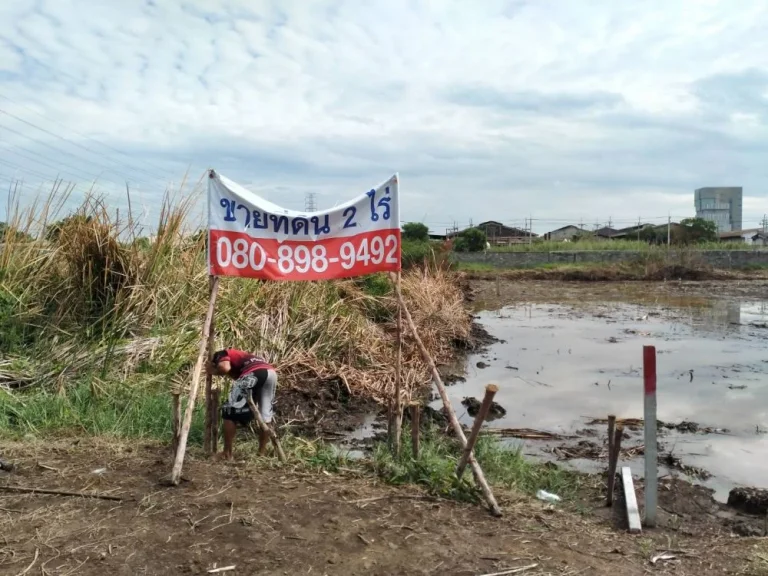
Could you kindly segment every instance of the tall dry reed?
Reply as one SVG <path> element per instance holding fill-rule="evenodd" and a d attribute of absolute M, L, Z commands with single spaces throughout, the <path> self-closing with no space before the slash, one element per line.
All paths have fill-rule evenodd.
<path fill-rule="evenodd" d="M 13 209 L 0 252 L 0 380 L 8 387 L 53 386 L 64 388 L 83 377 L 167 386 L 171 381 L 183 386 L 195 356 L 208 297 L 205 234 L 189 234 L 190 197 L 173 200 L 169 194 L 164 200 L 154 233 L 143 238 L 131 214 L 121 218 L 109 209 L 104 198 L 90 193 L 74 213 L 64 214 L 60 190 L 25 210 Z M 221 282 L 216 314 L 216 346 L 232 346 L 264 353 L 277 367 L 286 386 L 308 387 L 333 378 L 343 381 L 353 394 L 384 400 L 394 392 L 396 303 L 391 292 L 372 296 L 359 280 L 293 283 L 224 278 Z M 402 282 L 403 293 L 424 341 L 439 363 L 448 359 L 455 341 L 469 340 L 470 318 L 464 309 L 462 293 L 445 270 L 404 272 Z M 403 359 L 404 392 L 429 381 L 428 371 L 411 340 L 406 338 Z"/>

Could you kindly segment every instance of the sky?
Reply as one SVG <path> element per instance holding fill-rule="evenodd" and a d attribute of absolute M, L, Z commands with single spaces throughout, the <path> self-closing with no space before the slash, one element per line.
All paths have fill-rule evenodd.
<path fill-rule="evenodd" d="M 768 208 L 768 7 L 766 0 L 716 1 L 502 0 L 248 0 L 145 0 L 13 0 L 0 6 L 0 190 L 22 179 L 25 198 L 47 188 L 56 176 L 78 184 L 69 202 L 77 203 L 93 184 L 115 208 L 126 206 L 126 182 L 131 190 L 132 207 L 150 222 L 157 215 L 164 190 L 199 180 L 210 167 L 279 205 L 303 210 L 307 193 L 314 193 L 320 209 L 343 202 L 400 173 L 402 221 L 424 221 L 434 232 L 491 219 L 519 226 L 532 217 L 534 232 L 544 232 L 570 223 L 588 226 L 676 220 L 694 215 L 693 190 L 703 186 L 744 186 L 744 227 L 758 226 Z"/>

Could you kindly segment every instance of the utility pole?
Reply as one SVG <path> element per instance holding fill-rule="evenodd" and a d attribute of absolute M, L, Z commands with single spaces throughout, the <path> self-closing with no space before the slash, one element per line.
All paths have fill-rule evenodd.
<path fill-rule="evenodd" d="M 642 218 L 638 217 L 637 233 L 637 237 L 638 243 L 640 240 L 640 229 L 641 219 Z"/>
<path fill-rule="evenodd" d="M 305 195 L 305 212 L 313 212 L 317 211 L 316 198 L 316 194 L 313 192 L 307 192 Z"/>
<path fill-rule="evenodd" d="M 668 215 L 668 230 L 667 241 L 667 245 L 670 246 L 671 242 L 671 215 Z"/>
<path fill-rule="evenodd" d="M 530 217 L 529 220 L 529 229 L 528 231 L 529 247 L 532 243 L 532 217 Z"/>

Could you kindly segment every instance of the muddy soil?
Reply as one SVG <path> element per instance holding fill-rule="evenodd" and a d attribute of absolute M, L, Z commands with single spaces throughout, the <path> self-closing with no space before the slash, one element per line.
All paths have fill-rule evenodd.
<path fill-rule="evenodd" d="M 12 474 L 0 472 L 0 484 L 88 491 L 125 497 L 121 502 L 0 491 L 0 574 L 97 575 L 205 574 L 217 568 L 236 566 L 236 574 L 410 575 L 443 574 L 473 576 L 532 566 L 522 574 L 529 576 L 588 574 L 592 575 L 693 574 L 698 576 L 732 574 L 764 574 L 768 566 L 768 545 L 761 539 L 731 537 L 709 502 L 678 491 L 694 489 L 685 484 L 662 490 L 660 528 L 637 537 L 616 529 L 610 512 L 601 506 L 602 496 L 586 487 L 578 508 L 555 508 L 517 494 L 496 490 L 506 516 L 495 520 L 481 507 L 428 498 L 413 487 L 391 488 L 353 471 L 342 475 L 309 473 L 263 460 L 230 464 L 212 463 L 190 455 L 185 468 L 185 482 L 173 489 L 158 483 L 171 467 L 168 447 L 79 440 L 41 444 L 4 444 L 4 456 L 18 465 Z M 675 559 L 650 565 L 651 557 L 671 549 Z"/>
<path fill-rule="evenodd" d="M 337 380 L 319 381 L 302 389 L 283 387 L 276 393 L 275 416 L 278 426 L 289 425 L 293 433 L 306 437 L 333 440 L 351 432 L 363 425 L 367 414 L 380 412 L 380 406 L 373 400 L 350 395 L 343 383 Z"/>
<path fill-rule="evenodd" d="M 522 302 L 537 303 L 577 303 L 585 301 L 625 302 L 643 304 L 658 298 L 671 299 L 710 298 L 714 297 L 747 300 L 759 300 L 768 298 L 768 279 L 758 277 L 749 280 L 705 281 L 634 282 L 630 281 L 598 282 L 562 282 L 543 280 L 518 279 L 507 275 L 497 275 L 499 279 L 489 274 L 473 275 L 470 283 L 469 299 L 476 310 L 496 310 L 506 305 Z"/>
<path fill-rule="evenodd" d="M 764 270 L 725 270 L 702 266 L 671 265 L 661 266 L 654 264 L 644 265 L 640 263 L 633 265 L 586 265 L 574 268 L 569 266 L 551 268 L 503 269 L 465 272 L 469 281 L 478 280 L 492 280 L 498 277 L 519 281 L 611 282 L 630 281 L 662 282 L 675 281 L 741 281 L 768 280 L 768 273 Z"/>

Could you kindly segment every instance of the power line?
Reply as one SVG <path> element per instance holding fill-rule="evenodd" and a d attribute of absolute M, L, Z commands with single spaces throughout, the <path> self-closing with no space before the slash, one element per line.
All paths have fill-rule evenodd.
<path fill-rule="evenodd" d="M 96 166 L 104 171 L 115 173 L 113 169 L 105 168 L 89 160 L 86 160 L 64 150 L 62 150 L 48 143 L 12 129 L 0 123 L 0 129 L 2 129 L 33 141 L 54 151 L 71 157 L 81 162 L 86 162 L 95 166 Z M 111 182 L 122 187 L 125 182 L 118 182 L 108 178 L 104 178 L 105 181 Z M 142 180 L 136 180 L 136 182 L 142 183 L 151 188 L 151 185 Z"/>
<path fill-rule="evenodd" d="M 64 151 L 44 142 L 31 137 L 22 133 L 9 128 L 7 126 L 0 124 L 0 127 L 26 138 L 30 139 L 48 147 L 60 153 L 66 154 L 81 161 L 87 162 L 104 170 L 110 171 L 117 175 L 121 175 L 125 178 L 125 175 L 110 167 L 106 167 L 91 160 L 81 158 L 69 152 Z M 42 128 L 5 111 L 0 108 L 0 114 L 4 114 L 45 133 L 84 150 L 93 154 L 91 150 L 77 143 L 71 141 L 46 129 Z M 137 178 L 133 181 L 139 182 L 151 187 L 146 181 Z M 128 176 L 127 180 L 132 180 Z"/>
<path fill-rule="evenodd" d="M 46 158 L 41 156 L 37 158 L 34 157 L 35 153 L 25 148 L 16 146 L 18 148 L 30 152 L 33 156 L 29 156 L 21 153 L 14 149 L 4 148 L 3 151 L 6 151 L 11 154 L 14 154 L 20 157 L 54 169 L 71 175 L 82 180 L 84 178 L 90 180 L 98 179 L 93 176 L 85 175 L 85 176 L 81 173 L 75 173 L 67 170 L 63 170 L 59 167 L 47 162 L 47 158 L 43 160 L 39 158 Z M 60 162 L 61 166 L 66 166 L 75 170 L 79 170 L 75 167 L 67 163 Z"/>
<path fill-rule="evenodd" d="M 118 154 L 120 154 L 130 159 L 129 155 L 93 137 L 85 135 L 55 119 L 49 118 L 26 105 L 11 98 L 4 94 L 0 93 L 0 97 L 5 99 L 28 110 L 41 117 L 51 121 L 66 129 L 80 137 L 90 140 Z M 144 161 L 142 163 L 159 171 L 155 175 L 142 168 L 135 168 L 128 164 L 124 164 L 133 169 L 144 173 L 154 178 L 166 179 L 164 170 L 148 162 Z"/>
<path fill-rule="evenodd" d="M 22 169 L 17 165 L 8 162 L 0 158 L 0 163 L 16 170 L 35 175 L 44 179 L 45 180 L 52 180 L 56 178 L 51 178 L 47 175 L 37 171 L 30 169 Z"/>

